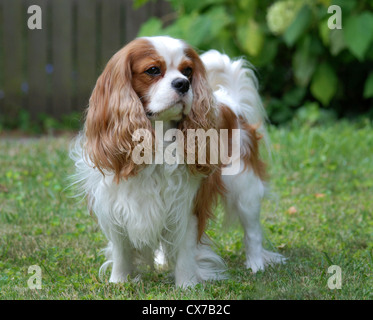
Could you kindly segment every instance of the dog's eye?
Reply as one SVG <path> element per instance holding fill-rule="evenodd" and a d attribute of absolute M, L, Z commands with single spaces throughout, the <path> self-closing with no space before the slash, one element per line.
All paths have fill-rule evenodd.
<path fill-rule="evenodd" d="M 193 71 L 191 67 L 186 67 L 188 68 L 183 69 L 181 73 L 185 76 L 187 77 L 191 76 L 192 72 Z"/>
<path fill-rule="evenodd" d="M 156 67 L 152 67 L 148 69 L 144 72 L 147 74 L 152 76 L 156 76 L 161 74 L 161 72 L 160 68 Z"/>

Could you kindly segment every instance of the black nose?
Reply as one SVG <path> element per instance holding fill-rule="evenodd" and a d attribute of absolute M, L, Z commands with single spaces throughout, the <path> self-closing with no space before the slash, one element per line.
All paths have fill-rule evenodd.
<path fill-rule="evenodd" d="M 172 81 L 171 86 L 180 94 L 184 94 L 189 90 L 190 84 L 188 80 L 183 78 L 177 78 Z"/>

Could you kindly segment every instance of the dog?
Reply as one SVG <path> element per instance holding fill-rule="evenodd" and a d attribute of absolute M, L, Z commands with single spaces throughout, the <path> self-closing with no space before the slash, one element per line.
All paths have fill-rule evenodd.
<path fill-rule="evenodd" d="M 137 272 L 137 267 L 143 263 L 154 267 L 154 261 L 166 263 L 173 268 L 176 287 L 189 287 L 205 281 L 224 279 L 226 275 L 226 264 L 214 251 L 205 230 L 217 201 L 221 198 L 227 217 L 239 219 L 244 231 L 244 243 L 246 251 L 246 266 L 254 273 L 270 264 L 285 262 L 283 255 L 265 250 L 262 245 L 262 234 L 260 222 L 261 201 L 267 190 L 266 167 L 259 154 L 259 142 L 268 140 L 265 127 L 266 116 L 258 91 L 257 80 L 253 71 L 243 59 L 231 60 L 227 55 L 211 50 L 199 56 L 193 48 L 183 41 L 166 36 L 137 38 L 118 51 L 110 60 L 98 79 L 89 101 L 83 130 L 76 139 L 70 153 L 76 167 L 75 181 L 87 198 L 89 210 L 97 217 L 98 223 L 109 242 L 105 252 L 107 260 L 99 271 L 112 264 L 110 282 L 124 282 Z M 201 148 L 197 148 L 198 135 L 188 136 L 192 133 L 225 133 L 225 137 L 210 134 L 206 141 L 198 144 Z M 178 145 L 167 154 L 174 160 L 166 164 L 161 154 L 174 143 Z M 219 160 L 213 159 L 212 151 L 224 151 L 228 154 Z M 171 131 L 167 138 L 156 132 L 157 127 Z M 232 170 L 234 160 L 238 167 Z M 232 161 L 231 167 L 224 159 Z"/>

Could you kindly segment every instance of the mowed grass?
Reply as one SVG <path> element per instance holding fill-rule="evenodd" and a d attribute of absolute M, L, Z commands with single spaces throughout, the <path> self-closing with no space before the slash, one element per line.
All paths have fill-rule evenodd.
<path fill-rule="evenodd" d="M 216 249 L 228 265 L 229 280 L 202 284 L 193 289 L 184 290 L 175 288 L 171 273 L 167 271 L 144 272 L 140 281 L 121 284 L 108 284 L 109 272 L 102 280 L 98 276 L 98 271 L 105 258 L 99 252 L 106 244 L 106 240 L 93 219 L 87 213 L 85 200 L 73 198 L 74 190 L 69 187 L 68 176 L 73 173 L 74 167 L 68 156 L 70 137 L 31 139 L 0 138 L 0 299 L 282 299 L 373 299 L 372 269 L 373 265 L 373 218 L 373 125 L 367 121 L 359 124 L 344 122 L 317 127 L 269 128 L 272 144 L 272 161 L 269 167 L 272 192 L 263 205 L 262 218 L 266 248 L 280 252 L 288 258 L 287 263 L 254 274 L 244 268 L 244 248 L 241 242 L 242 230 L 236 225 L 226 230 L 222 228 L 223 214 L 220 206 L 216 210 L 216 220 L 210 223 L 209 234 L 216 243 Z M 42 271 L 42 290 L 30 290 L 27 285 L 29 277 L 28 268 L 33 265 L 39 265 Z M 331 264 L 340 266 L 342 273 L 342 288 L 333 290 L 328 287 L 328 268 Z"/>

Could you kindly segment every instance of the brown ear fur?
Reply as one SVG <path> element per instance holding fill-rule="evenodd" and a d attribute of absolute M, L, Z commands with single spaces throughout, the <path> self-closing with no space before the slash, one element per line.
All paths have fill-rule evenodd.
<path fill-rule="evenodd" d="M 212 90 L 208 82 L 205 68 L 197 53 L 191 47 L 187 46 L 185 53 L 188 58 L 192 59 L 194 66 L 194 70 L 191 82 L 193 93 L 193 102 L 191 111 L 185 119 L 180 123 L 179 128 L 184 134 L 185 148 L 185 154 L 194 152 L 195 158 L 195 164 L 188 164 L 189 170 L 194 174 L 203 174 L 205 176 L 195 198 L 194 209 L 194 213 L 197 217 L 198 221 L 198 240 L 200 241 L 205 229 L 208 219 L 213 216 L 212 210 L 217 201 L 219 194 L 223 194 L 225 190 L 221 177 L 221 173 L 220 164 L 214 164 L 210 163 L 210 143 L 206 140 L 206 150 L 199 150 L 206 153 L 206 164 L 198 164 L 198 145 L 196 142 L 194 150 L 188 147 L 188 137 L 187 139 L 188 128 L 193 130 L 202 129 L 206 132 L 210 129 L 218 130 L 218 124 L 216 112 L 214 104 L 215 103 Z"/>
<path fill-rule="evenodd" d="M 193 60 L 194 66 L 194 72 L 191 80 L 191 84 L 193 92 L 193 102 L 191 110 L 184 120 L 180 123 L 179 128 L 184 133 L 184 141 L 187 142 L 187 129 L 202 129 L 206 131 L 210 129 L 217 129 L 217 120 L 214 108 L 214 99 L 211 87 L 208 83 L 205 67 L 198 55 L 191 47 L 187 47 L 185 53 L 189 58 Z M 206 146 L 206 164 L 198 164 L 198 157 L 197 142 L 194 150 L 188 150 L 187 145 L 185 147 L 185 152 L 194 152 L 195 156 L 195 164 L 188 164 L 189 168 L 192 173 L 201 173 L 207 175 L 218 169 L 219 165 L 210 163 L 210 157 L 209 142 Z"/>
<path fill-rule="evenodd" d="M 85 127 L 86 142 L 85 146 L 90 159 L 94 164 L 103 174 L 105 170 L 114 172 L 117 182 L 122 178 L 126 178 L 135 175 L 141 167 L 132 162 L 131 153 L 136 144 L 132 141 L 132 135 L 138 128 L 147 129 L 152 131 L 151 123 L 146 116 L 141 102 L 133 89 L 131 84 L 132 76 L 131 66 L 135 58 L 138 47 L 148 45 L 144 40 L 135 40 L 115 54 L 108 63 L 104 71 L 98 79 L 89 102 L 89 107 L 87 111 Z"/>

